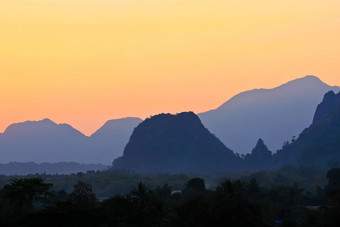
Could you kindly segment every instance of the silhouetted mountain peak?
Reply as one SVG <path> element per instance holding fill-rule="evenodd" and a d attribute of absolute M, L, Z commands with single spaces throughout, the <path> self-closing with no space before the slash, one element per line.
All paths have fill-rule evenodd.
<path fill-rule="evenodd" d="M 297 136 L 301 131 L 312 123 L 316 106 L 322 101 L 322 98 L 326 92 L 331 90 L 338 92 L 340 88 L 335 86 L 330 86 L 321 81 L 318 77 L 312 76 L 306 76 L 288 82 L 272 89 L 256 89 L 243 92 L 236 95 L 230 99 L 218 108 L 204 113 L 199 114 L 199 116 L 205 126 L 220 139 L 228 147 L 239 153 L 245 154 L 251 150 L 259 137 L 263 138 L 271 150 L 276 150 L 281 147 L 283 141 L 289 141 L 293 136 Z"/>
<path fill-rule="evenodd" d="M 297 86 L 301 84 L 306 85 L 327 85 L 322 80 L 315 76 L 311 75 L 307 75 L 307 76 L 295 79 L 284 84 L 278 87 L 293 86 Z"/>
<path fill-rule="evenodd" d="M 265 148 L 266 149 L 267 148 L 262 139 L 260 138 L 257 142 L 255 147 L 254 150 L 256 149 L 260 149 Z"/>
<path fill-rule="evenodd" d="M 277 99 L 278 100 L 283 99 L 289 97 L 296 97 L 296 95 L 303 95 L 307 91 L 311 91 L 314 89 L 326 89 L 330 87 L 330 86 L 321 81 L 318 77 L 309 75 L 304 77 L 293 80 L 279 86 L 271 89 L 259 88 L 246 91 L 240 93 L 234 96 L 229 100 L 221 105 L 220 107 L 215 110 L 207 111 L 209 112 L 201 113 L 200 115 L 208 113 L 212 111 L 231 110 L 229 109 L 234 108 L 252 105 L 257 105 L 260 103 L 264 104 L 269 103 L 273 100 Z M 339 87 L 334 86 L 333 88 L 336 90 L 340 90 Z"/>
<path fill-rule="evenodd" d="M 300 78 L 303 79 L 314 80 L 321 81 L 319 78 L 313 75 L 305 75 L 307 76 Z"/>
<path fill-rule="evenodd" d="M 139 118 L 133 117 L 125 117 L 127 118 L 113 119 L 109 120 L 106 122 L 105 123 L 103 126 L 103 127 L 107 127 L 117 123 L 129 121 L 143 121 Z"/>
<path fill-rule="evenodd" d="M 331 114 L 339 110 L 340 108 L 340 92 L 337 94 L 336 94 L 332 91 L 330 91 L 325 94 L 322 102 L 318 105 L 314 116 L 313 123 L 314 124 L 326 118 Z"/>
<path fill-rule="evenodd" d="M 318 89 L 316 90 L 325 89 L 329 89 L 330 86 L 323 82 L 322 80 L 315 76 L 311 75 L 307 75 L 307 76 L 301 78 L 295 79 L 279 86 L 273 89 L 283 92 L 288 92 L 292 93 L 290 95 L 298 94 L 302 94 L 306 91 L 310 91 L 313 89 Z M 334 86 L 333 89 L 338 90 L 339 90 L 339 87 Z"/>
<path fill-rule="evenodd" d="M 257 142 L 251 153 L 252 154 L 249 154 L 245 155 L 244 160 L 246 164 L 246 168 L 249 170 L 261 170 L 266 169 L 272 158 L 272 152 L 268 150 L 267 146 L 266 146 L 261 138 L 257 141 Z"/>
<path fill-rule="evenodd" d="M 322 80 L 316 76 L 312 75 L 305 75 L 307 76 L 297 79 L 298 80 L 313 81 L 319 83 L 325 83 L 323 82 L 322 81 Z"/>
<path fill-rule="evenodd" d="M 330 91 L 328 92 L 324 95 L 323 102 L 326 102 L 334 100 L 336 97 L 336 95 L 334 91 Z"/>
<path fill-rule="evenodd" d="M 111 136 L 118 134 L 121 134 L 122 131 L 129 131 L 129 136 L 132 132 L 133 131 L 131 130 L 143 121 L 139 118 L 131 117 L 127 117 L 125 118 L 108 120 L 108 121 L 94 133 L 91 136 L 91 138 L 95 138 Z"/>
<path fill-rule="evenodd" d="M 50 124 L 57 124 L 48 118 L 44 118 L 43 120 L 39 121 L 36 122 L 40 122 Z"/>
<path fill-rule="evenodd" d="M 197 115 L 192 112 L 184 112 L 175 115 L 169 114 L 160 114 L 147 119 L 137 126 L 131 135 L 129 143 L 126 145 L 123 156 L 115 160 L 113 168 L 123 170 L 134 171 L 146 173 L 169 172 L 169 173 L 188 172 L 215 172 L 234 168 L 234 164 L 239 160 L 231 150 L 225 147 L 222 142 L 207 130 L 203 125 Z"/>
<path fill-rule="evenodd" d="M 185 124 L 191 124 L 197 126 L 203 126 L 198 116 L 192 112 L 184 112 L 173 115 L 168 113 L 166 114 L 164 113 L 156 115 L 150 118 L 148 118 L 143 122 L 144 124 L 157 123 L 168 124 L 167 120 L 168 121 L 174 121 Z"/>
<path fill-rule="evenodd" d="M 19 133 L 23 132 L 23 131 L 32 129 L 41 128 L 50 128 L 56 126 L 57 126 L 57 124 L 49 119 L 47 118 L 45 118 L 45 119 L 37 121 L 28 121 L 17 123 L 12 124 L 7 127 L 4 133 L 4 134 Z"/>
<path fill-rule="evenodd" d="M 21 137 L 26 135 L 33 136 L 33 135 L 40 136 L 38 135 L 45 136 L 50 135 L 50 136 L 54 135 L 55 136 L 63 136 L 67 137 L 67 135 L 75 135 L 79 137 L 86 137 L 85 135 L 71 126 L 67 124 L 57 124 L 51 120 L 47 118 L 44 118 L 46 119 L 35 121 L 27 121 L 19 123 L 15 123 L 7 127 L 7 128 L 3 134 L 5 136 L 21 136 Z"/>
<path fill-rule="evenodd" d="M 109 121 L 91 137 L 86 136 L 68 124 L 58 124 L 47 118 L 36 121 L 27 121 L 13 124 L 7 127 L 4 133 L 0 133 L 0 154 L 2 162 L 18 161 L 22 162 L 33 161 L 38 163 L 43 162 L 74 161 L 84 163 L 104 163 L 108 165 L 112 163 L 112 159 L 121 156 L 126 145 L 133 130 L 142 120 L 137 118 L 127 118 Z"/>
<path fill-rule="evenodd" d="M 340 93 L 336 94 L 332 91 L 325 94 L 322 102 L 318 106 L 314 116 L 313 124 L 312 124 L 302 132 L 296 140 L 289 144 L 284 145 L 282 149 L 277 152 L 274 157 L 276 166 L 281 166 L 289 164 L 307 165 L 316 166 L 329 167 L 340 162 L 340 136 Z"/>
<path fill-rule="evenodd" d="M 254 147 L 252 151 L 252 155 L 269 155 L 267 154 L 271 155 L 271 153 L 268 149 L 266 145 L 265 145 L 263 140 L 260 138 L 257 143 L 255 147 Z"/>

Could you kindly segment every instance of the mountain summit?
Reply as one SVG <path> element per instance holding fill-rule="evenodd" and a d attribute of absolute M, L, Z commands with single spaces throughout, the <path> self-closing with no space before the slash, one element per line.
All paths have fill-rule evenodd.
<path fill-rule="evenodd" d="M 283 141 L 290 141 L 293 136 L 297 136 L 301 131 L 312 123 L 314 113 L 317 106 L 322 100 L 324 94 L 329 91 L 339 92 L 340 88 L 330 86 L 324 83 L 318 78 L 314 76 L 307 76 L 289 82 L 273 89 L 256 89 L 243 92 L 233 97 L 218 108 L 204 113 L 199 114 L 199 116 L 205 126 L 220 139 L 228 147 L 239 153 L 249 153 L 256 142 L 258 138 L 263 138 L 267 143 L 269 149 L 273 151 L 277 150 L 282 147 Z"/>
<path fill-rule="evenodd" d="M 240 160 L 232 151 L 224 146 L 222 142 L 207 130 L 202 124 L 199 118 L 193 112 L 186 112 L 175 115 L 167 114 L 157 115 L 145 120 L 135 128 L 129 141 L 125 148 L 123 156 L 114 161 L 113 169 L 139 172 L 140 173 L 158 173 L 162 172 L 173 173 L 197 173 L 216 172 L 228 170 L 233 170 Z"/>
<path fill-rule="evenodd" d="M 4 133 L 0 133 L 0 163 L 15 162 L 35 162 L 39 163 L 46 162 L 70 162 L 93 163 L 99 163 L 107 165 L 111 165 L 112 158 L 116 158 L 122 155 L 125 146 L 133 130 L 142 120 L 138 118 L 127 118 L 108 121 L 89 138 L 68 124 L 57 124 L 48 118 L 38 121 L 28 121 L 20 123 L 16 123 L 9 126 Z"/>
<path fill-rule="evenodd" d="M 332 113 L 337 111 L 340 107 L 340 93 L 337 94 L 337 95 L 332 91 L 328 91 L 330 92 L 326 93 L 323 99 L 322 103 L 319 104 L 316 110 L 313 121 L 314 124 L 326 118 Z"/>
<path fill-rule="evenodd" d="M 41 162 L 48 162 L 71 161 L 79 160 L 80 162 L 84 162 L 86 143 L 87 137 L 80 132 L 69 125 L 65 124 L 57 124 L 47 118 L 39 121 L 27 121 L 10 125 L 0 137 L 0 149 L 1 163 L 14 161 L 21 162 L 27 162 L 32 161 L 40 163 Z"/>
<path fill-rule="evenodd" d="M 272 158 L 272 152 L 268 150 L 267 146 L 265 145 L 263 140 L 260 138 L 258 141 L 250 154 L 245 155 L 244 160 L 246 169 L 254 171 L 255 170 L 263 170 L 267 168 Z"/>

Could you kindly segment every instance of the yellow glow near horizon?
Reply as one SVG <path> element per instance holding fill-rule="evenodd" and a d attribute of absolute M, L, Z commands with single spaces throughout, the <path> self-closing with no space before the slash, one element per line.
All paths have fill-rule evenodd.
<path fill-rule="evenodd" d="M 162 112 L 178 112 L 190 110 L 201 112 L 215 108 L 234 95 L 242 91 L 260 87 L 271 88 L 293 79 L 310 74 L 318 76 L 325 82 L 331 85 L 340 85 L 340 2 L 336 0 L 297 0 L 293 1 L 253 0 L 240 1 L 236 0 L 124 0 L 12 0 L 0 2 L 0 131 L 4 130 L 10 123 L 28 120 L 36 120 L 48 117 L 57 122 L 66 122 L 88 135 L 109 119 L 131 116 L 145 117 Z"/>

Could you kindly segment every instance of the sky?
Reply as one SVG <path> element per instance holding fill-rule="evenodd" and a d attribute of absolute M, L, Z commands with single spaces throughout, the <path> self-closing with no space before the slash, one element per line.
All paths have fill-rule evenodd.
<path fill-rule="evenodd" d="M 239 92 L 256 88 L 272 88 L 294 79 L 308 75 L 315 75 L 329 85 L 340 85 L 340 0 L 334 0 L 181 0 L 0 0 L 0 133 L 11 123 L 48 118 L 58 123 L 67 123 L 89 136 L 107 120 L 125 117 L 147 117 L 164 112 L 176 113 L 189 110 L 200 113 L 217 107 Z"/>

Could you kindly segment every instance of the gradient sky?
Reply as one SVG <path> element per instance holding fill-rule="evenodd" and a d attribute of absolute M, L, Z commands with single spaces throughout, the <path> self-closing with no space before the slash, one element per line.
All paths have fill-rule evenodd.
<path fill-rule="evenodd" d="M 145 117 L 162 112 L 169 112 L 173 113 L 190 110 L 201 112 L 215 108 L 239 92 L 255 88 L 272 88 L 293 79 L 310 74 L 315 75 L 330 85 L 340 85 L 340 0 L 159 0 L 0 0 L 0 133 L 11 123 L 29 120 L 37 120 L 47 117 L 58 123 L 66 122 L 88 135 L 92 133 L 107 120 L 129 116 Z"/>

